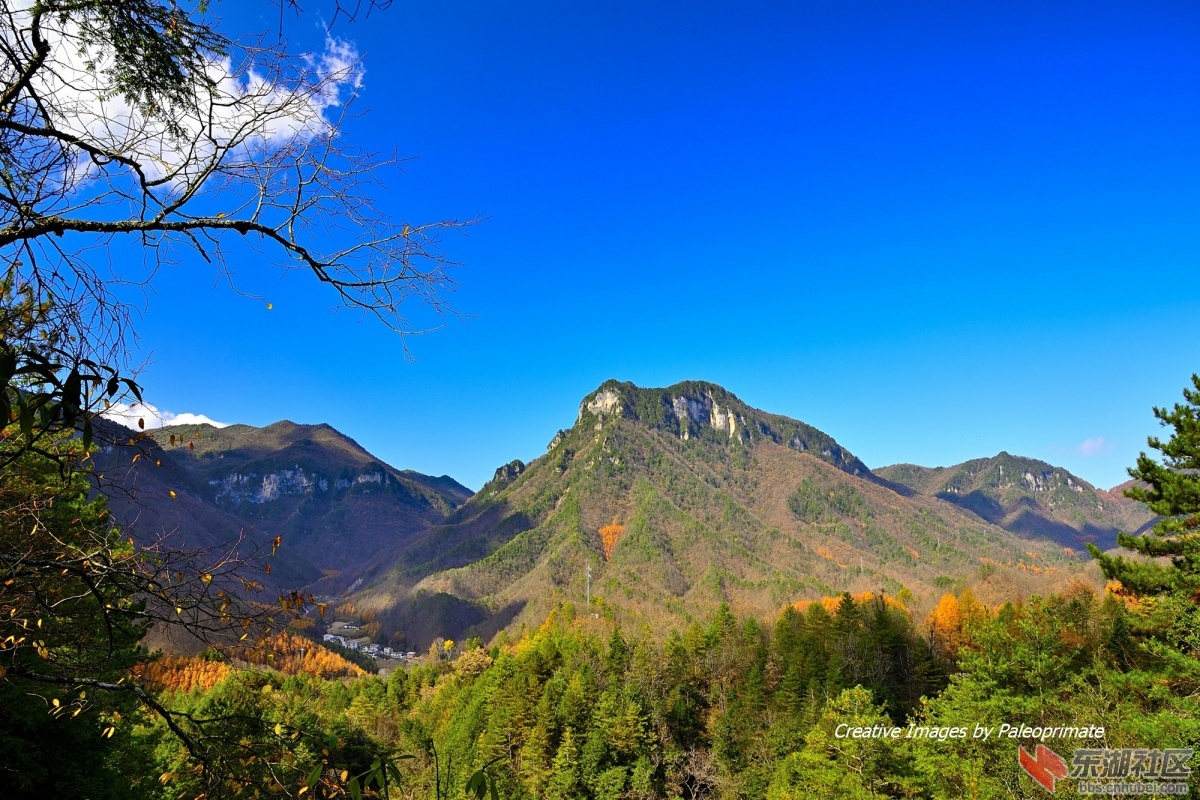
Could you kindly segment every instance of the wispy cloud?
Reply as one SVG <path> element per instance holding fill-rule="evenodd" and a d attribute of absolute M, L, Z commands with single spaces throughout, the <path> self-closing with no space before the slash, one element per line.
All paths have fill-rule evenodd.
<path fill-rule="evenodd" d="M 211 91 L 197 93 L 194 102 L 173 107 L 171 123 L 185 134 L 181 137 L 173 135 L 166 121 L 129 104 L 113 87 L 106 71 L 112 54 L 87 44 L 77 23 L 48 16 L 41 31 L 50 45 L 47 69 L 37 71 L 31 82 L 41 96 L 54 98 L 53 121 L 58 128 L 137 162 L 141 171 L 152 181 L 162 180 L 166 190 L 203 185 L 212 192 L 225 188 L 221 180 L 231 175 L 260 174 L 275 156 L 334 135 L 338 117 L 348 98 L 362 87 L 364 71 L 359 54 L 353 43 L 327 35 L 323 50 L 289 63 L 267 54 L 259 64 L 242 52 L 240 63 L 227 56 L 208 58 L 205 67 Z M 12 32 L 29 25 L 32 2 L 21 0 L 15 4 L 0 43 L 14 47 Z M 80 189 L 103 172 L 89 159 L 84 159 L 62 176 L 63 183 Z M 213 172 L 211 166 L 219 161 L 224 169 Z"/>
<path fill-rule="evenodd" d="M 1097 437 L 1087 438 L 1076 447 L 1076 452 L 1083 456 L 1088 457 L 1107 455 L 1113 451 L 1112 444 L 1106 440 L 1102 435 Z"/>
<path fill-rule="evenodd" d="M 139 420 L 144 422 L 145 429 L 150 430 L 172 425 L 198 425 L 205 424 L 220 428 L 227 427 L 229 423 L 218 422 L 202 414 L 196 414 L 188 412 L 176 413 L 145 403 L 136 403 L 131 406 L 121 403 L 113 405 L 102 414 L 103 417 L 135 430 L 140 430 Z"/>

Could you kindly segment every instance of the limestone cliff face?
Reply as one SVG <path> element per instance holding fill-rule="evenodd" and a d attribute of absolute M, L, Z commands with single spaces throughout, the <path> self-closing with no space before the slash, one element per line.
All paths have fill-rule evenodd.
<path fill-rule="evenodd" d="M 678 419 L 682 422 L 690 420 L 700 425 L 706 425 L 725 434 L 731 439 L 735 437 L 741 417 L 731 410 L 722 408 L 709 391 L 700 396 L 678 395 L 671 398 L 672 407 Z M 687 439 L 690 426 L 682 425 L 682 438 Z"/>
<path fill-rule="evenodd" d="M 758 441 L 769 440 L 818 457 L 851 474 L 869 476 L 870 470 L 829 436 L 801 421 L 752 409 L 730 392 L 715 384 L 697 381 L 682 382 L 663 389 L 649 389 L 613 380 L 603 384 L 581 401 L 576 425 L 584 424 L 600 431 L 606 419 L 621 418 L 638 421 L 686 441 L 715 432 L 723 442 L 748 446 Z"/>
<path fill-rule="evenodd" d="M 594 394 L 590 399 L 586 399 L 581 405 L 579 419 L 581 419 L 585 408 L 589 412 L 596 415 L 605 415 L 620 411 L 623 405 L 622 397 L 616 390 L 609 388 L 603 388 Z"/>
<path fill-rule="evenodd" d="M 740 424 L 744 424 L 743 417 L 730 408 L 728 402 L 724 408 L 714 395 L 713 388 L 693 388 L 689 390 L 671 392 L 676 387 L 666 390 L 668 405 L 680 423 L 679 436 L 688 440 L 691 427 L 688 423 L 709 427 L 725 434 L 731 439 L 736 437 Z M 600 417 L 611 415 L 627 415 L 636 405 L 635 398 L 626 398 L 620 389 L 606 385 L 584 400 L 581 404 L 577 422 L 587 413 Z M 638 393 L 647 391 L 633 387 Z"/>
<path fill-rule="evenodd" d="M 306 472 L 299 464 L 292 467 L 269 472 L 260 476 L 255 472 L 235 472 L 206 481 L 214 490 L 213 500 L 219 505 L 238 505 L 242 503 L 262 504 L 278 500 L 284 497 L 324 493 L 330 491 L 330 480 L 315 472 Z M 342 477 L 333 482 L 334 491 L 343 491 L 355 485 L 368 484 L 387 485 L 390 479 L 383 472 L 370 471 L 359 474 L 352 479 Z"/>

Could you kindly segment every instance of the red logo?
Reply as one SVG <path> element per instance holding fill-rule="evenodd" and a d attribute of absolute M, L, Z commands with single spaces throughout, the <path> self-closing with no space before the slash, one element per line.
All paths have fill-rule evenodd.
<path fill-rule="evenodd" d="M 1055 792 L 1055 778 L 1067 778 L 1068 772 L 1067 765 L 1058 754 L 1043 745 L 1039 744 L 1036 748 L 1036 758 L 1028 753 L 1023 747 L 1019 745 L 1019 764 L 1026 773 L 1052 794 Z"/>

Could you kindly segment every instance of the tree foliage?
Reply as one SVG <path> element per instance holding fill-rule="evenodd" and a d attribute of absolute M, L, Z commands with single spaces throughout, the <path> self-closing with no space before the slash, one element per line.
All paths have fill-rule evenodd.
<path fill-rule="evenodd" d="M 1148 445 L 1161 454 L 1161 463 L 1142 452 L 1128 474 L 1139 482 L 1126 490 L 1126 496 L 1147 504 L 1150 509 L 1161 516 L 1150 533 L 1141 536 L 1124 534 L 1117 539 L 1120 546 L 1152 559 L 1167 558 L 1170 562 L 1135 560 L 1106 555 L 1091 547 L 1107 577 L 1120 581 L 1125 590 L 1137 596 L 1177 595 L 1200 603 L 1200 375 L 1192 375 L 1193 388 L 1184 388 L 1184 403 L 1176 403 L 1172 409 L 1154 407 L 1153 413 L 1162 425 L 1172 427 L 1172 434 L 1166 442 L 1155 436 L 1149 437 Z"/>
<path fill-rule="evenodd" d="M 147 624 L 145 604 L 126 589 L 136 569 L 130 545 L 118 538 L 101 502 L 88 500 L 89 486 L 79 474 L 60 475 L 56 463 L 28 451 L 0 469 L 0 786 L 7 786 L 12 795 L 72 796 L 87 782 L 95 782 L 97 796 L 119 797 L 108 760 L 116 726 L 138 706 L 125 697 L 133 687 L 124 683 L 128 670 L 143 656 L 138 647 Z M 8 442 L 0 435 L 0 453 Z"/>
<path fill-rule="evenodd" d="M 612 553 L 623 535 L 625 531 L 625 526 L 617 523 L 615 519 L 612 523 L 601 527 L 599 531 L 601 538 L 604 555 L 606 560 L 611 560 Z"/>
<path fill-rule="evenodd" d="M 1125 491 L 1127 496 L 1145 503 L 1161 517 L 1149 533 L 1138 535 L 1120 534 L 1117 544 L 1137 554 L 1133 558 L 1102 553 L 1093 545 L 1088 546 L 1107 578 L 1119 582 L 1121 593 L 1145 603 L 1147 614 L 1138 623 L 1143 632 L 1150 634 L 1142 643 L 1151 652 L 1173 667 L 1174 680 L 1200 690 L 1200 491 L 1200 375 L 1192 375 L 1192 387 L 1183 389 L 1184 402 L 1169 408 L 1152 409 L 1160 424 L 1173 430 L 1166 442 L 1153 435 L 1147 443 L 1162 456 L 1159 462 L 1142 452 L 1128 473 L 1138 482 Z"/>
<path fill-rule="evenodd" d="M 204 260 L 237 291 L 229 261 L 244 243 L 330 287 L 341 302 L 404 334 L 424 326 L 409 323 L 410 301 L 440 313 L 452 283 L 437 238 L 459 222 L 407 223 L 374 204 L 375 172 L 389 162 L 350 148 L 337 133 L 362 76 L 353 48 L 331 37 L 325 53 L 310 59 L 221 33 L 204 4 L 163 0 L 37 0 L 0 7 L 0 683 L 3 751 L 0 794 L 8 796 L 130 796 L 159 793 L 153 785 L 108 790 L 114 758 L 147 759 L 124 734 L 141 729 L 178 758 L 162 774 L 187 777 L 187 786 L 210 797 L 284 786 L 332 795 L 387 782 L 381 752 L 304 726 L 265 728 L 251 679 L 221 679 L 220 670 L 179 683 L 204 689 L 200 706 L 177 703 L 154 682 L 141 641 L 150 625 L 180 626 L 211 645 L 254 645 L 308 599 L 294 592 L 269 605 L 246 597 L 255 584 L 240 573 L 260 555 L 237 540 L 209 552 L 184 552 L 153 532 L 142 532 L 142 548 L 114 525 L 94 490 L 88 464 L 95 416 L 111 402 L 142 399 L 130 355 L 137 309 L 127 289 L 150 288 L 160 265 Z M 352 674 L 356 669 L 314 647 L 300 655 L 291 638 L 275 638 L 279 663 Z M 335 1 L 335 17 L 363 10 L 364 3 Z"/>
<path fill-rule="evenodd" d="M 198 256 L 234 286 L 228 254 L 239 239 L 264 252 L 284 268 L 303 270 L 331 289 L 344 306 L 361 311 L 401 334 L 422 329 L 408 320 L 413 304 L 441 313 L 448 309 L 444 293 L 453 286 L 439 243 L 440 234 L 463 225 L 455 220 L 426 223 L 397 222 L 375 204 L 376 174 L 388 161 L 350 148 L 337 133 L 362 76 L 356 55 L 348 45 L 330 37 L 325 54 L 308 59 L 221 33 L 205 9 L 164 0 L 41 0 L 26 4 L 6 4 L 0 16 L 0 282 L 32 306 L 45 305 L 32 324 L 14 324 L 10 313 L 0 337 L 0 374 L 6 389 L 0 420 L 16 409 L 27 441 L 45 429 L 87 426 L 89 415 L 120 392 L 140 398 L 128 358 L 135 309 L 120 288 L 151 285 L 159 266 Z M 140 258 L 112 252 L 124 243 L 140 250 Z M 337 3 L 337 13 L 349 13 L 355 4 Z"/>

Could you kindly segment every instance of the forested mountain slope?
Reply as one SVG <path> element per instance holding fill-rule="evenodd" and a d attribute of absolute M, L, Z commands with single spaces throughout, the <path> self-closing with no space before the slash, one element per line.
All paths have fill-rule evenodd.
<path fill-rule="evenodd" d="M 625 620 L 665 626 L 686 624 L 728 602 L 737 612 L 768 616 L 788 602 L 844 591 L 906 592 L 928 599 L 961 580 L 984 581 L 979 592 L 999 598 L 1058 582 L 1083 569 L 1083 557 L 1040 535 L 1027 536 L 1002 529 L 953 504 L 915 492 L 877 475 L 828 435 L 804 423 L 753 409 L 719 386 L 694 381 L 656 390 L 610 380 L 582 400 L 574 427 L 555 436 L 545 455 L 526 466 L 517 461 L 498 469 L 495 478 L 461 508 L 416 539 L 381 555 L 366 573 L 366 586 L 353 597 L 357 606 L 378 615 L 385 627 L 407 631 L 411 644 L 422 646 L 434 637 L 488 632 L 513 624 L 538 622 L 560 599 L 586 601 L 589 568 L 592 600 Z"/>

